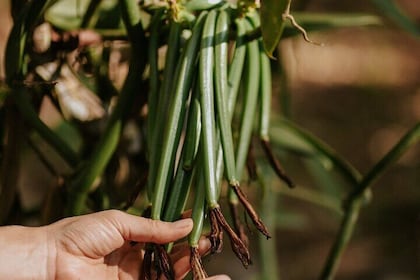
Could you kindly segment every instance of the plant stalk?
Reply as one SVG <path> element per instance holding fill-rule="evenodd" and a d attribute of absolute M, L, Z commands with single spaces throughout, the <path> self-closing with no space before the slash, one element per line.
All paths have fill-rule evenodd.
<path fill-rule="evenodd" d="M 365 197 L 369 191 L 372 184 L 382 175 L 386 168 L 399 159 L 403 154 L 403 153 L 420 140 L 420 123 L 417 123 L 411 130 L 407 132 L 393 148 L 365 175 L 354 191 L 349 196 L 345 208 L 345 213 L 335 241 L 328 257 L 320 278 L 321 280 L 333 279 L 339 266 L 342 255 L 349 242 L 355 228 L 361 208 L 365 203 Z"/>

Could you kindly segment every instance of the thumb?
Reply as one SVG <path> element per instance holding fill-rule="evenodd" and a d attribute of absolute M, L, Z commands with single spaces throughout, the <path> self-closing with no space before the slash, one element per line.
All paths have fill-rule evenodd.
<path fill-rule="evenodd" d="M 162 244 L 175 241 L 187 235 L 192 230 L 193 224 L 192 219 L 183 219 L 172 223 L 149 219 L 128 214 L 124 212 L 116 210 L 110 210 L 102 212 L 107 219 L 120 233 L 125 240 L 141 242 L 149 242 Z"/>

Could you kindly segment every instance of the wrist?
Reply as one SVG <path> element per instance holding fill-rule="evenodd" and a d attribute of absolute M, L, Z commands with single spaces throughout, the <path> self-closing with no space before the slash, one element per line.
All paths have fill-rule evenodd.
<path fill-rule="evenodd" d="M 49 244 L 46 227 L 35 228 L 19 226 L 8 226 L 0 228 L 0 259 L 2 260 L 0 263 L 0 279 L 50 279 L 53 274 L 53 260 L 54 258 L 50 247 L 54 247 Z"/>

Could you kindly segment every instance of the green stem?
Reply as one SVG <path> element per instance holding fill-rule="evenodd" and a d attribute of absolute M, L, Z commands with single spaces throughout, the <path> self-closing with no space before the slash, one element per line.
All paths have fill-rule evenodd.
<path fill-rule="evenodd" d="M 387 167 L 398 160 L 405 151 L 420 140 L 420 121 L 407 133 L 403 136 L 397 144 L 379 161 L 363 179 L 360 183 L 358 187 L 350 196 L 356 198 L 361 196 L 383 173 Z"/>
<path fill-rule="evenodd" d="M 259 247 L 261 267 L 261 279 L 268 280 L 280 280 L 280 274 L 278 266 L 278 259 L 276 245 L 276 234 L 273 235 L 269 243 L 264 235 L 259 235 L 258 241 Z M 273 211 L 276 211 L 278 199 L 276 192 L 270 192 L 263 193 L 262 200 L 260 204 L 260 208 L 261 218 L 265 221 L 265 225 L 269 228 L 274 229 L 276 228 L 276 215 L 273 215 Z M 269 190 L 269 188 L 266 184 L 265 178 L 260 178 L 260 183 L 267 186 L 262 186 L 262 190 Z M 271 176 L 266 180 L 271 182 Z"/>
<path fill-rule="evenodd" d="M 360 209 L 363 204 L 363 199 L 357 199 L 352 201 L 346 211 L 340 226 L 338 234 L 336 239 L 331 250 L 327 261 L 322 272 L 320 279 L 324 280 L 328 280 L 333 279 L 338 268 L 340 261 L 342 255 L 349 242 L 355 227 L 359 215 Z"/>
<path fill-rule="evenodd" d="M 333 279 L 334 276 L 337 270 L 343 253 L 349 242 L 354 230 L 359 214 L 361 207 L 364 203 L 366 194 L 375 180 L 383 173 L 386 168 L 399 159 L 404 152 L 414 144 L 418 142 L 420 138 L 420 123 L 418 123 L 405 135 L 401 139 L 371 170 L 360 182 L 356 190 L 349 195 L 348 204 L 347 202 L 345 215 L 340 226 L 340 228 L 321 275 L 320 279 Z"/>

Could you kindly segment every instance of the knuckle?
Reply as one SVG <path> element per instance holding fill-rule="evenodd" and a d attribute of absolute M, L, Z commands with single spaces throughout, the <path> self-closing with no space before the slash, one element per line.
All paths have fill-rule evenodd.
<path fill-rule="evenodd" d="M 119 210 L 113 209 L 109 210 L 106 210 L 105 212 L 105 216 L 113 220 L 117 220 L 121 218 L 122 214 L 123 213 Z"/>

